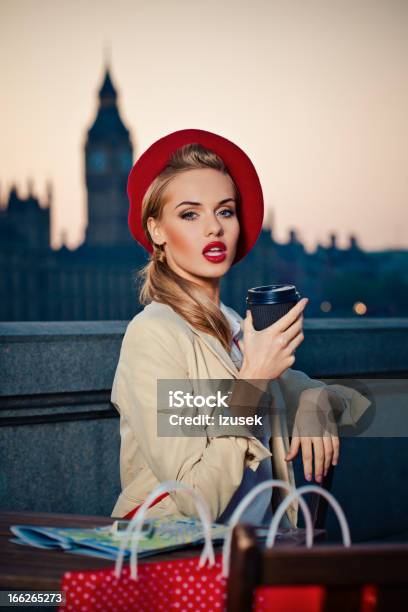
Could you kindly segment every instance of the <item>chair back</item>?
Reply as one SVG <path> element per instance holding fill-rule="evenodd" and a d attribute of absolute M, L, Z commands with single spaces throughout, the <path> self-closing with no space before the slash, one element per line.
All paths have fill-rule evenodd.
<path fill-rule="evenodd" d="M 371 608 L 379 612 L 396 612 L 408 609 L 408 544 L 368 544 L 346 547 L 338 545 L 320 545 L 310 549 L 284 546 L 267 549 L 261 547 L 256 538 L 254 528 L 248 525 L 238 524 L 233 531 L 230 565 L 227 589 L 227 612 L 252 612 L 253 599 L 256 588 L 261 586 L 318 585 L 324 587 L 326 593 L 323 606 L 324 612 L 356 612 L 362 610 L 362 594 L 365 586 L 374 585 L 376 593 L 376 605 Z"/>

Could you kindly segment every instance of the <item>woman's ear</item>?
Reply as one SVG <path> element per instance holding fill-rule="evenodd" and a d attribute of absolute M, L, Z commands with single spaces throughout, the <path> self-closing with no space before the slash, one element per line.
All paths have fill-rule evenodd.
<path fill-rule="evenodd" d="M 165 242 L 158 222 L 157 221 L 154 217 L 149 217 L 147 221 L 147 226 L 151 237 L 153 242 L 157 245 L 161 245 Z"/>

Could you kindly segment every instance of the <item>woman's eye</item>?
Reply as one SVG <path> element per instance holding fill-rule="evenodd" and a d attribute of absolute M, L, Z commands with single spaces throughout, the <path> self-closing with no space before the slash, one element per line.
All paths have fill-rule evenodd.
<path fill-rule="evenodd" d="M 190 220 L 194 219 L 189 215 L 193 215 L 197 214 L 192 211 L 188 211 L 180 215 L 182 219 Z"/>
<path fill-rule="evenodd" d="M 187 211 L 183 213 L 179 216 L 183 219 L 190 220 L 194 220 L 196 213 L 193 211 Z M 235 214 L 233 210 L 229 209 L 223 209 L 218 213 L 222 216 L 228 218 L 232 216 Z M 228 214 L 223 214 L 226 213 Z"/>
<path fill-rule="evenodd" d="M 226 212 L 230 214 L 226 215 L 221 215 L 223 216 L 227 216 L 227 218 L 234 215 L 234 211 L 233 211 L 230 209 L 224 209 L 220 211 L 220 213 L 224 213 Z"/>

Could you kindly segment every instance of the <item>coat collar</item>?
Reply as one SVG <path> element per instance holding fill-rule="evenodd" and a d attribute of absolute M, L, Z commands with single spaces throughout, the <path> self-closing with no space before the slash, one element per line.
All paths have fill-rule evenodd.
<path fill-rule="evenodd" d="M 239 371 L 232 360 L 230 356 L 219 341 L 212 335 L 197 329 L 191 324 L 177 313 L 168 305 L 153 300 L 148 306 L 156 308 L 160 307 L 170 308 L 174 314 L 182 320 L 184 324 L 188 326 L 195 334 L 199 336 L 206 345 L 222 363 L 229 372 L 236 378 L 239 376 Z M 242 351 L 242 343 L 240 340 L 240 336 L 242 339 L 242 324 L 241 319 L 237 319 L 236 316 L 229 312 L 230 318 L 232 317 L 236 322 L 233 328 L 233 334 L 237 336 L 238 343 Z M 223 309 L 221 306 L 221 308 L 225 315 L 225 304 Z"/>
<path fill-rule="evenodd" d="M 240 334 L 241 330 L 240 320 L 237 316 L 237 313 L 230 308 L 225 305 L 221 300 L 220 302 L 220 308 L 230 324 L 232 331 L 233 338 L 237 338 Z"/>

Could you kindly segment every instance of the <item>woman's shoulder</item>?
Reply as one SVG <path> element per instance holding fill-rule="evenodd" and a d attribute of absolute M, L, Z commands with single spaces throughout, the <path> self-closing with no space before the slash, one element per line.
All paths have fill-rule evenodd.
<path fill-rule="evenodd" d="M 122 340 L 118 364 L 115 377 L 116 387 L 122 389 L 122 381 L 134 383 L 136 375 L 154 382 L 156 375 L 166 373 L 169 378 L 187 378 L 187 360 L 190 349 L 190 340 L 171 308 L 167 308 L 163 303 L 160 307 L 149 304 L 129 322 Z"/>
<path fill-rule="evenodd" d="M 172 337 L 178 338 L 184 335 L 192 335 L 191 330 L 182 317 L 177 313 L 168 305 L 160 302 L 152 301 L 143 308 L 143 310 L 136 314 L 126 327 L 125 338 L 137 335 L 143 336 Z"/>

